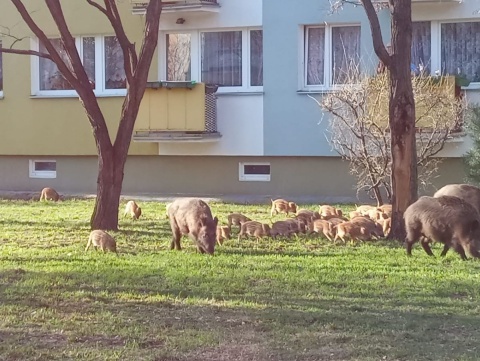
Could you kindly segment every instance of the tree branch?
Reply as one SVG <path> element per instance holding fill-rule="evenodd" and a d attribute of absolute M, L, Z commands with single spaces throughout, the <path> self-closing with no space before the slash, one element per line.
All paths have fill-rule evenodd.
<path fill-rule="evenodd" d="M 137 65 L 137 57 L 134 45 L 129 40 L 124 30 L 118 10 L 115 0 L 104 0 L 105 3 L 106 15 L 110 22 L 114 30 L 120 46 L 124 55 L 124 67 L 128 85 L 129 84 L 133 83 L 133 72 Z M 152 0 L 155 1 L 160 1 L 158 0 Z"/>
<path fill-rule="evenodd" d="M 76 89 L 80 96 L 84 96 L 83 92 L 88 91 L 93 92 L 90 85 L 88 77 L 77 50 L 74 37 L 71 34 L 67 25 L 59 0 L 45 0 L 47 7 L 48 7 L 60 33 L 63 45 L 68 57 L 77 81 L 81 84 L 81 88 Z"/>
<path fill-rule="evenodd" d="M 52 58 L 49 54 L 31 50 L 23 50 L 7 48 L 0 47 L 0 53 L 9 53 L 14 54 L 29 55 L 36 56 L 47 59 L 52 60 Z"/>
<path fill-rule="evenodd" d="M 389 68 L 391 63 L 391 56 L 388 52 L 384 45 L 379 20 L 375 8 L 372 3 L 372 0 L 361 0 L 363 5 L 370 24 L 371 29 L 374 48 L 376 54 L 386 67 Z"/>
<path fill-rule="evenodd" d="M 63 60 L 53 45 L 42 30 L 38 26 L 32 18 L 27 10 L 21 0 L 11 0 L 11 1 L 17 9 L 22 18 L 30 29 L 39 40 L 44 46 L 50 55 L 52 61 L 56 64 L 58 68 L 61 73 L 70 84 L 76 89 L 77 89 L 79 85 L 78 81 Z"/>
<path fill-rule="evenodd" d="M 87 3 L 96 8 L 106 16 L 108 17 L 108 14 L 105 8 L 104 8 L 99 4 L 92 0 L 86 0 L 87 2 Z"/>

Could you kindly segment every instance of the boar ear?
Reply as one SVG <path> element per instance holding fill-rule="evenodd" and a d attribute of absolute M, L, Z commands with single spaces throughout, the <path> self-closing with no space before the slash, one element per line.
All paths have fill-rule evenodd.
<path fill-rule="evenodd" d="M 213 220 L 216 226 L 218 223 L 218 218 L 215 216 Z"/>

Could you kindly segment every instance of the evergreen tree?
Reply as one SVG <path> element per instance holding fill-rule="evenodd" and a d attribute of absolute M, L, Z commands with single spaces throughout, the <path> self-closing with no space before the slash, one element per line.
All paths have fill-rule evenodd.
<path fill-rule="evenodd" d="M 464 159 L 466 170 L 467 177 L 468 181 L 475 183 L 480 184 L 480 105 L 475 105 L 469 108 L 465 122 L 466 127 L 466 133 L 469 135 L 473 142 L 472 148 L 465 155 Z"/>

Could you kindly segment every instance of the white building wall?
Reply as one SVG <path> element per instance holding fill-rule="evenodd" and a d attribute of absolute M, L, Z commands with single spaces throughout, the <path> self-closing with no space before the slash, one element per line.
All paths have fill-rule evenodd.
<path fill-rule="evenodd" d="M 237 93 L 219 94 L 217 101 L 217 129 L 222 135 L 219 141 L 202 143 L 172 142 L 159 144 L 159 155 L 238 155 L 255 156 L 264 155 L 263 130 L 264 126 L 263 115 L 263 92 L 258 89 L 250 91 L 244 89 Z M 196 43 L 192 47 L 192 53 L 197 55 L 192 61 L 192 69 L 200 69 L 200 64 L 195 62 L 198 58 L 199 31 L 210 30 L 218 31 L 227 30 L 244 30 L 248 28 L 261 29 L 262 23 L 262 0 L 220 0 L 221 7 L 218 12 L 188 13 L 179 12 L 162 14 L 160 23 L 161 31 L 159 46 L 159 72 L 161 80 L 165 79 L 165 53 L 166 49 L 165 40 L 165 34 L 170 32 L 191 33 L 196 39 Z M 186 21 L 182 24 L 176 24 L 177 18 L 182 18 Z M 221 93 L 222 89 L 217 92 Z"/>
<path fill-rule="evenodd" d="M 217 101 L 217 116 L 218 120 L 217 129 L 222 135 L 219 141 L 203 143 L 195 142 L 181 142 L 159 143 L 159 155 L 229 155 L 256 156 L 263 155 L 263 95 L 244 95 L 227 94 L 223 95 L 219 95 Z"/>

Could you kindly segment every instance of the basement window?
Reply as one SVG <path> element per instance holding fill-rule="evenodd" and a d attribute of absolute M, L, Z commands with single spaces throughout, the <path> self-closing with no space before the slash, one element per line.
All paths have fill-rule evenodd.
<path fill-rule="evenodd" d="M 56 178 L 56 160 L 29 160 L 29 174 L 30 178 Z"/>
<path fill-rule="evenodd" d="M 271 175 L 271 169 L 270 163 L 265 163 L 239 162 L 239 181 L 270 181 Z"/>

